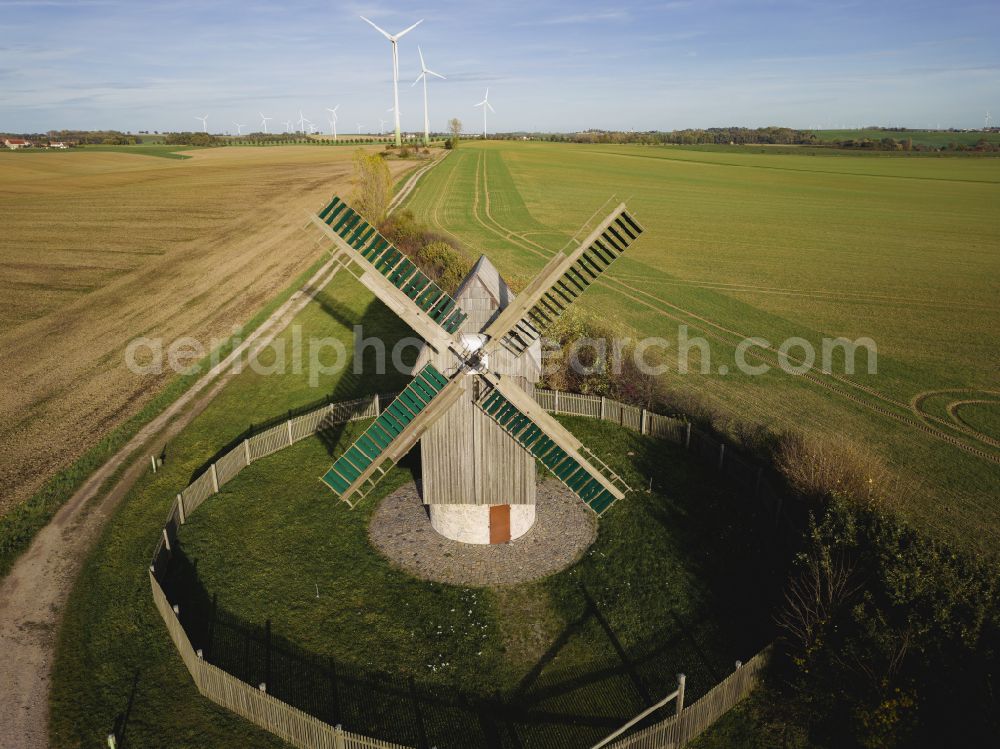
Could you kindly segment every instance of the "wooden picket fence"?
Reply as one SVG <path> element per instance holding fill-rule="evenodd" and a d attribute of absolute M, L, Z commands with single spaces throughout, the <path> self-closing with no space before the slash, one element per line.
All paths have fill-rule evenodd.
<path fill-rule="evenodd" d="M 747 696 L 759 682 L 771 652 L 770 645 L 744 664 L 739 665 L 735 671 L 716 685 L 697 701 L 686 707 L 679 713 L 608 745 L 606 749 L 671 749 L 681 746 L 694 739 L 707 729 L 726 712 Z"/>
<path fill-rule="evenodd" d="M 272 696 L 259 686 L 251 685 L 203 660 L 194 650 L 180 622 L 179 609 L 170 603 L 160 584 L 176 544 L 178 530 L 201 505 L 250 464 L 337 424 L 376 417 L 395 394 L 385 394 L 325 405 L 266 428 L 244 439 L 221 456 L 176 496 L 168 514 L 148 569 L 154 602 L 183 661 L 201 694 L 301 749 L 411 749 L 404 746 L 344 731 L 340 726 L 332 726 Z M 725 444 L 703 433 L 693 430 L 689 422 L 598 396 L 535 389 L 535 397 L 541 406 L 552 413 L 596 418 L 624 426 L 642 434 L 662 438 L 686 447 L 733 477 L 753 483 L 755 495 L 780 514 L 781 495 L 761 479 L 761 469 L 731 451 L 727 457 Z M 758 681 L 769 651 L 765 649 L 679 714 L 606 746 L 612 749 L 656 749 L 680 746 L 698 735 L 748 694 Z"/>

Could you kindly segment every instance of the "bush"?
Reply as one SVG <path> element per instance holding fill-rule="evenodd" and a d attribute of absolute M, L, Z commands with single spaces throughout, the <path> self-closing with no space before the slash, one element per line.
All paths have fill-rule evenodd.
<path fill-rule="evenodd" d="M 355 170 L 352 203 L 356 210 L 370 222 L 377 225 L 384 219 L 391 201 L 392 183 L 389 169 L 380 153 L 371 153 L 363 149 L 357 149 L 354 154 L 354 162 Z"/>
<path fill-rule="evenodd" d="M 437 282 L 446 291 L 452 294 L 472 266 L 464 251 L 456 242 L 431 230 L 416 220 L 412 212 L 405 210 L 392 215 L 380 227 L 382 234 L 400 250 L 409 256 L 426 275 Z"/>
<path fill-rule="evenodd" d="M 770 686 L 769 714 L 764 722 L 790 722 L 806 728 L 814 745 L 845 747 L 947 746 L 955 742 L 954 727 L 961 726 L 962 746 L 991 746 L 1000 730 L 1000 699 L 994 683 L 1000 664 L 1000 571 L 995 562 L 966 557 L 920 534 L 884 511 L 835 498 L 811 522 L 805 549 L 797 556 L 796 573 L 789 585 L 784 608 L 776 620 L 784 633 Z"/>

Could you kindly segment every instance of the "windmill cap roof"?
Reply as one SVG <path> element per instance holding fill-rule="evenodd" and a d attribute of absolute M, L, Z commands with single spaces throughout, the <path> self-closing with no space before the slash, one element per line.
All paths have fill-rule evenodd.
<path fill-rule="evenodd" d="M 463 297 L 468 297 L 477 280 L 482 284 L 497 303 L 500 309 L 505 308 L 516 297 L 487 256 L 481 255 L 460 285 L 456 291 L 455 298 L 460 303 Z"/>

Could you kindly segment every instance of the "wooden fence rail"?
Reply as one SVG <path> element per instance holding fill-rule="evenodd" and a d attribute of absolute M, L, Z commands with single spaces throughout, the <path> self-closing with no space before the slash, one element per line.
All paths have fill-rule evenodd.
<path fill-rule="evenodd" d="M 268 427 L 245 439 L 212 463 L 174 499 L 148 569 L 154 602 L 173 642 L 201 694 L 302 749 L 410 749 L 400 745 L 344 731 L 340 726 L 332 726 L 278 699 L 207 662 L 194 650 L 179 619 L 179 610 L 172 606 L 160 584 L 173 550 L 177 547 L 177 532 L 195 510 L 251 463 L 274 453 L 312 435 L 343 423 L 376 417 L 395 394 L 382 394 L 326 405 Z M 743 483 L 753 482 L 755 496 L 777 515 L 781 512 L 782 496 L 761 477 L 761 469 L 736 455 L 725 458 L 725 444 L 706 434 L 694 431 L 686 420 L 663 415 L 603 397 L 536 389 L 535 398 L 544 409 L 554 413 L 601 419 L 684 446 Z M 679 714 L 608 745 L 608 749 L 655 749 L 678 747 L 697 736 L 748 694 L 758 681 L 770 649 L 765 649 Z"/>

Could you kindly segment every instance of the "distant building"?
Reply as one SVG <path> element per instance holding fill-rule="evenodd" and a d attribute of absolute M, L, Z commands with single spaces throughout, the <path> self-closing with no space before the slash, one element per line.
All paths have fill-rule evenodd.
<path fill-rule="evenodd" d="M 49 145 L 50 148 L 64 149 L 68 149 L 70 147 L 68 143 L 64 142 L 50 142 Z"/>
<path fill-rule="evenodd" d="M 4 140 L 4 145 L 8 148 L 12 150 L 31 147 L 32 143 L 24 139 L 16 138 L 9 138 Z"/>

